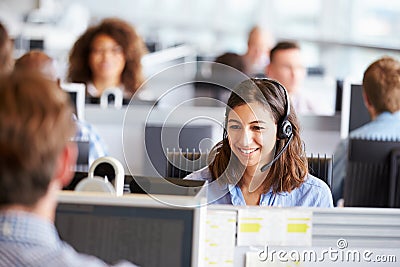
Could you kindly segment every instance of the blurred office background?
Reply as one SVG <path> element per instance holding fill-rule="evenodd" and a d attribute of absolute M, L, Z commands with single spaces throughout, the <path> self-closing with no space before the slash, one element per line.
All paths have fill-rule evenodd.
<path fill-rule="evenodd" d="M 243 54 L 246 50 L 249 30 L 255 25 L 259 25 L 270 31 L 277 40 L 294 40 L 300 43 L 308 72 L 304 90 L 314 98 L 328 103 L 330 117 L 301 117 L 307 153 L 326 153 L 331 156 L 340 138 L 340 112 L 336 109 L 338 82 L 347 78 L 360 82 L 365 69 L 370 63 L 384 55 L 400 57 L 400 1 L 389 0 L 240 0 L 45 0 L 0 0 L 0 19 L 6 26 L 15 43 L 15 58 L 29 50 L 36 48 L 42 49 L 57 60 L 61 79 L 65 77 L 70 49 L 78 37 L 90 24 L 95 23 L 106 17 L 119 17 L 133 24 L 145 41 L 150 51 L 142 60 L 145 75 L 149 77 L 174 64 L 199 60 L 214 60 L 216 56 L 228 51 Z M 145 106 L 134 106 L 132 119 L 124 136 L 125 148 L 135 148 L 134 155 L 124 155 L 120 139 L 125 110 L 107 109 L 86 105 L 85 118 L 97 127 L 110 148 L 110 154 L 122 161 L 134 162 L 133 172 L 140 174 L 153 174 L 145 161 L 145 149 L 138 149 L 145 137 L 137 125 L 145 127 L 148 113 Z M 156 80 L 147 83 L 150 94 L 194 78 L 199 71 L 199 64 L 185 64 L 186 69 L 171 68 Z M 172 124 L 187 124 L 196 116 L 209 116 L 212 125 L 223 120 L 223 108 L 198 107 L 186 109 L 182 107 L 182 111 Z M 163 98 L 172 106 L 185 106 L 194 95 L 189 85 L 184 88 Z M 149 117 L 150 122 L 159 123 L 165 121 L 169 111 L 159 106 Z M 213 142 L 219 142 L 221 126 L 213 127 L 217 129 L 212 135 Z M 179 81 L 183 73 L 193 76 Z"/>
<path fill-rule="evenodd" d="M 400 49 L 400 2 L 392 0 L 231 0 L 118 0 L 0 0 L 0 20 L 4 22 L 15 39 L 18 53 L 23 53 L 28 47 L 43 46 L 47 52 L 61 59 L 68 54 L 69 49 L 82 31 L 91 23 L 96 22 L 105 17 L 114 16 L 120 17 L 132 23 L 143 37 L 151 50 L 159 50 L 180 44 L 189 44 L 193 47 L 197 58 L 210 59 L 226 51 L 245 53 L 248 31 L 255 24 L 261 25 L 272 32 L 277 40 L 287 39 L 299 41 L 302 46 L 307 66 L 318 73 L 338 78 L 351 77 L 360 78 L 367 65 L 384 54 L 398 56 Z"/>

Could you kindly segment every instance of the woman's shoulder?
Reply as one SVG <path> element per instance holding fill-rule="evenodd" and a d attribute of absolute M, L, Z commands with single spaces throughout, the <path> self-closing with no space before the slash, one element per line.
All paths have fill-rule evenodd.
<path fill-rule="evenodd" d="M 308 174 L 303 183 L 296 191 L 301 195 L 297 195 L 301 201 L 304 201 L 306 206 L 332 207 L 333 203 L 331 191 L 327 184 L 322 180 L 310 174 Z"/>
<path fill-rule="evenodd" d="M 212 176 L 210 171 L 208 167 L 209 166 L 207 166 L 200 169 L 190 174 L 185 177 L 184 178 L 184 179 L 195 180 L 200 180 L 204 181 L 205 180 L 209 182 L 213 181 L 212 180 Z"/>
<path fill-rule="evenodd" d="M 305 179 L 304 184 L 303 182 L 302 186 L 313 188 L 319 188 L 322 190 L 329 190 L 329 188 L 327 184 L 322 180 L 310 174 L 308 174 Z"/>

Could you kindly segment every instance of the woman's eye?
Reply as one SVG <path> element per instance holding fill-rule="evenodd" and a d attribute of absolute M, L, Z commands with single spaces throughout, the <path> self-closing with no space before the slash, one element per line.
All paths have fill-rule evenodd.
<path fill-rule="evenodd" d="M 238 125 L 230 125 L 229 128 L 232 129 L 240 129 L 240 126 Z"/>
<path fill-rule="evenodd" d="M 253 130 L 258 131 L 260 131 L 266 128 L 263 127 L 261 126 L 253 126 L 253 128 L 252 126 Z"/>

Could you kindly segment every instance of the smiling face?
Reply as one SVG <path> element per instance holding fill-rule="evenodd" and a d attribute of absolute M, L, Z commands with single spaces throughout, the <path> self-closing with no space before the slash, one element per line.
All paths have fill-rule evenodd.
<path fill-rule="evenodd" d="M 269 162 L 273 158 L 277 136 L 277 126 L 270 112 L 260 103 L 256 102 L 237 106 L 230 112 L 229 111 L 227 129 L 229 144 L 232 151 L 246 168 L 250 168 L 259 167 Z"/>
<path fill-rule="evenodd" d="M 100 34 L 93 39 L 91 47 L 91 52 L 89 58 L 89 64 L 92 71 L 94 81 L 98 79 L 103 80 L 120 81 L 121 75 L 125 66 L 125 59 L 122 47 L 113 39 L 109 36 L 104 34 Z"/>

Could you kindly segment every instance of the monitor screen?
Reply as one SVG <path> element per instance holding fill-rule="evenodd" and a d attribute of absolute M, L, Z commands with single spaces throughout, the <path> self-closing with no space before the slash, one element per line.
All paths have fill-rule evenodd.
<path fill-rule="evenodd" d="M 148 168 L 148 172 L 144 174 L 151 176 L 167 176 L 166 170 L 167 164 L 167 150 L 173 151 L 173 149 L 186 151 L 188 148 L 188 151 L 199 152 L 200 150 L 205 151 L 212 148 L 212 144 L 206 140 L 212 140 L 213 134 L 213 128 L 211 124 L 188 125 L 188 124 L 183 127 L 180 125 L 152 124 L 147 124 L 145 127 L 145 146 L 149 161 L 145 163 L 154 168 Z"/>
<path fill-rule="evenodd" d="M 80 120 L 84 120 L 85 100 L 85 85 L 82 83 L 61 83 L 61 88 L 69 94 L 73 105 L 75 110 L 76 117 Z"/>
<path fill-rule="evenodd" d="M 162 204 L 149 197 L 147 199 L 131 197 L 103 197 L 80 198 L 72 195 L 67 199 L 60 199 L 57 209 L 55 223 L 61 238 L 71 245 L 79 252 L 96 256 L 111 264 L 123 259 L 144 267 L 161 266 L 197 266 L 199 247 L 200 208 L 181 208 L 174 206 Z"/>
<path fill-rule="evenodd" d="M 370 121 L 371 119 L 367 109 L 365 106 L 362 94 L 362 84 L 345 81 L 343 85 L 342 105 L 341 118 L 341 138 L 347 138 L 348 134 L 352 131 L 362 126 Z"/>

